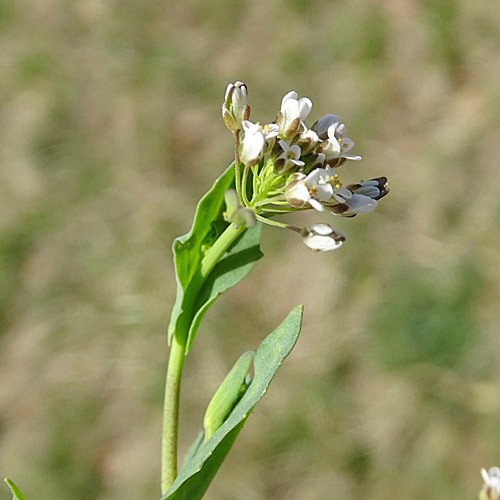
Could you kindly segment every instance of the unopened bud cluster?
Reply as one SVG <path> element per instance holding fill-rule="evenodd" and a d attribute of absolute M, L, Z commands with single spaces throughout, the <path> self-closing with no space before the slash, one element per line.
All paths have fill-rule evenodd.
<path fill-rule="evenodd" d="M 306 97 L 299 98 L 294 90 L 285 95 L 274 123 L 263 125 L 249 121 L 250 109 L 247 103 L 247 86 L 239 81 L 228 86 L 222 109 L 223 119 L 236 138 L 235 170 L 236 174 L 236 194 L 239 201 L 235 219 L 226 219 L 241 226 L 243 210 L 251 211 L 257 220 L 276 226 L 287 227 L 300 233 L 306 245 L 315 251 L 325 251 L 339 248 L 345 239 L 344 235 L 322 222 L 301 229 L 272 220 L 274 215 L 312 208 L 320 212 L 328 211 L 334 215 L 353 217 L 358 214 L 371 212 L 389 191 L 385 177 L 343 185 L 336 170 L 347 162 L 362 160 L 361 156 L 350 153 L 355 143 L 346 134 L 346 126 L 336 114 L 326 114 L 309 128 L 305 121 L 312 109 L 312 102 Z M 255 221 L 246 213 L 243 218 L 248 221 Z M 235 194 L 230 194 L 234 206 Z"/>

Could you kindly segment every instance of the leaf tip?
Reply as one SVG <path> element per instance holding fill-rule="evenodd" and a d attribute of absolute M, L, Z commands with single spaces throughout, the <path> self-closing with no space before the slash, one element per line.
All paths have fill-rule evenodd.
<path fill-rule="evenodd" d="M 13 495 L 13 500 L 26 500 L 26 498 L 13 481 L 7 478 L 4 478 L 4 481 L 10 489 Z"/>

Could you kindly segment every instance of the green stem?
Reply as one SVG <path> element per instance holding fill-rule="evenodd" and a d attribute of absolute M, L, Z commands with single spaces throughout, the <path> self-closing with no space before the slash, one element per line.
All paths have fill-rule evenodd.
<path fill-rule="evenodd" d="M 185 342 L 180 341 L 177 335 L 173 335 L 168 364 L 165 387 L 163 418 L 162 449 L 161 486 L 162 495 L 165 494 L 174 481 L 177 475 L 177 453 L 178 431 L 179 400 L 182 372 L 185 354 Z"/>
<path fill-rule="evenodd" d="M 240 131 L 237 131 L 234 136 L 235 140 L 235 184 L 236 190 L 241 204 L 243 204 L 241 189 L 241 164 L 239 154 L 239 137 Z"/>
<path fill-rule="evenodd" d="M 288 204 L 283 194 L 278 194 L 278 195 L 257 201 L 252 206 L 256 208 L 262 206 L 262 205 L 279 204 L 284 204 L 282 205 Z"/>
<path fill-rule="evenodd" d="M 245 226 L 239 226 L 237 228 L 234 224 L 230 224 L 206 253 L 201 262 L 199 270 L 199 275 L 204 281 L 232 243 L 243 233 L 246 228 Z M 195 280 L 196 276 L 192 279 Z"/>
<path fill-rule="evenodd" d="M 180 331 L 176 331 L 173 336 L 170 351 L 166 379 L 163 418 L 162 448 L 161 485 L 163 496 L 174 481 L 177 475 L 178 420 L 179 414 L 179 400 L 182 372 L 185 356 L 185 352 L 190 322 Z M 189 285 L 195 298 L 210 273 L 229 247 L 245 230 L 244 226 L 237 227 L 231 223 L 207 252 L 201 262 L 197 272 Z"/>
<path fill-rule="evenodd" d="M 288 228 L 293 227 L 288 224 L 269 219 L 256 214 L 255 217 L 256 215 L 257 220 L 258 220 L 263 223 L 266 224 L 276 227 L 284 228 Z"/>
<path fill-rule="evenodd" d="M 258 171 L 258 165 L 253 167 L 252 166 L 253 182 L 253 189 L 252 198 L 251 202 L 255 198 L 256 194 L 258 191 L 259 185 L 258 180 L 259 182 Z"/>
<path fill-rule="evenodd" d="M 250 203 L 249 202 L 247 192 L 247 185 L 246 187 L 248 177 L 249 169 L 250 168 L 246 165 L 245 165 L 243 173 L 242 184 L 241 188 L 242 192 L 243 200 L 246 207 L 248 207 Z"/>

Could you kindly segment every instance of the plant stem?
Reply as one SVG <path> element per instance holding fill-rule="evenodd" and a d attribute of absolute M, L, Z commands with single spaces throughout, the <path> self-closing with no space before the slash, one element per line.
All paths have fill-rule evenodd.
<path fill-rule="evenodd" d="M 190 321 L 180 331 L 176 331 L 172 338 L 166 378 L 163 417 L 162 448 L 161 483 L 162 496 L 170 488 L 177 475 L 178 420 L 179 414 L 179 399 L 182 373 L 188 336 Z M 195 298 L 210 273 L 229 247 L 245 230 L 244 226 L 236 227 L 231 223 L 206 253 L 200 264 L 197 272 L 189 285 Z M 193 317 L 196 311 L 192 311 Z M 194 303 L 189 306 L 194 307 Z"/>
<path fill-rule="evenodd" d="M 241 188 L 243 200 L 247 208 L 250 204 L 248 199 L 247 190 L 247 185 L 246 187 L 249 170 L 249 166 L 245 165 L 243 173 L 242 184 Z"/>
<path fill-rule="evenodd" d="M 185 354 L 185 341 L 181 342 L 177 335 L 173 335 L 168 364 L 165 387 L 163 419 L 162 446 L 161 490 L 164 495 L 174 481 L 177 475 L 177 453 L 178 431 L 179 400 L 182 372 Z"/>
<path fill-rule="evenodd" d="M 192 282 L 194 286 L 201 286 L 222 256 L 235 240 L 245 231 L 246 227 L 244 226 L 235 226 L 234 224 L 230 224 L 214 243 L 207 251 L 201 262 L 197 273 L 193 278 Z"/>
<path fill-rule="evenodd" d="M 256 214 L 257 221 L 258 220 L 262 222 L 262 223 L 277 227 L 283 228 L 287 228 L 291 227 L 290 225 L 260 216 L 261 215 Z"/>
<path fill-rule="evenodd" d="M 235 150 L 235 185 L 239 200 L 242 205 L 243 203 L 241 188 L 241 167 L 239 155 L 239 137 L 240 131 L 237 131 L 234 135 L 235 142 L 234 146 Z"/>

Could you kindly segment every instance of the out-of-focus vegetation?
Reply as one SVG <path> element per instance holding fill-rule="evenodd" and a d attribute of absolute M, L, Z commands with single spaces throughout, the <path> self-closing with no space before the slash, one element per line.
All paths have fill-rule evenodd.
<path fill-rule="evenodd" d="M 256 347 L 296 303 L 305 303 L 305 323 L 299 343 L 246 427 L 207 495 L 207 500 L 327 499 L 474 499 L 481 485 L 479 468 L 500 463 L 500 213 L 498 145 L 500 141 L 500 10 L 494 1 L 437 0 L 241 2 L 61 0 L 0 1 L 0 380 L 0 467 L 31 499 L 158 499 L 162 391 L 167 348 L 166 327 L 176 291 L 170 249 L 174 237 L 188 230 L 197 201 L 232 158 L 232 139 L 219 114 L 226 83 L 240 79 L 248 84 L 253 120 L 273 120 L 284 93 L 293 89 L 313 100 L 312 122 L 329 111 L 341 115 L 364 161 L 345 165 L 342 178 L 354 181 L 387 174 L 392 191 L 372 215 L 332 221 L 349 238 L 340 252 L 313 255 L 294 234 L 265 229 L 262 247 L 266 256 L 244 281 L 213 306 L 187 359 L 182 404 L 181 452 L 185 452 L 200 428 L 208 400 L 241 352 Z M 319 218 L 308 212 L 300 220 L 312 222 Z"/>

